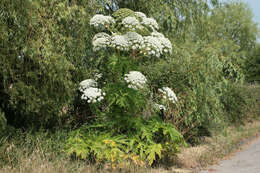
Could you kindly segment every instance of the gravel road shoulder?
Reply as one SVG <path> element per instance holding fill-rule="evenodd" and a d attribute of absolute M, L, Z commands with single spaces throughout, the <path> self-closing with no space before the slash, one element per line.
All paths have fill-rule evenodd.
<path fill-rule="evenodd" d="M 226 160 L 221 161 L 218 165 L 215 165 L 210 167 L 205 170 L 204 170 L 199 173 L 259 173 L 260 171 L 260 139 L 258 136 L 258 138 L 254 140 L 247 145 L 243 147 L 243 150 L 239 151 L 236 153 L 230 158 Z"/>

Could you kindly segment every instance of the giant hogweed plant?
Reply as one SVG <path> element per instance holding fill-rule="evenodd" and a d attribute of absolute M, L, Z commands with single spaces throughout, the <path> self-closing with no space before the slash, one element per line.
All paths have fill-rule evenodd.
<path fill-rule="evenodd" d="M 90 25 L 98 32 L 93 38 L 92 42 L 93 46 L 93 50 L 98 56 L 97 60 L 98 64 L 98 74 L 94 74 L 93 79 L 88 79 L 81 81 L 79 89 L 81 94 L 81 98 L 90 109 L 95 118 L 91 123 L 86 122 L 86 124 L 71 133 L 70 137 L 67 142 L 66 148 L 67 154 L 74 154 L 79 158 L 93 160 L 99 163 L 108 162 L 113 167 L 132 162 L 138 165 L 142 165 L 145 163 L 152 164 L 166 154 L 175 154 L 178 150 L 180 145 L 185 145 L 182 135 L 176 130 L 172 124 L 165 123 L 158 115 L 167 109 L 167 102 L 177 103 L 178 100 L 174 92 L 168 87 L 164 87 L 160 89 L 155 89 L 149 85 L 149 81 L 144 74 L 138 71 L 138 66 L 148 60 L 156 61 L 156 59 L 162 58 L 167 54 L 172 54 L 172 46 L 170 41 L 162 34 L 157 31 L 159 27 L 156 21 L 152 18 L 148 18 L 145 14 L 127 9 L 120 9 L 111 16 L 95 15 L 90 21 Z"/>

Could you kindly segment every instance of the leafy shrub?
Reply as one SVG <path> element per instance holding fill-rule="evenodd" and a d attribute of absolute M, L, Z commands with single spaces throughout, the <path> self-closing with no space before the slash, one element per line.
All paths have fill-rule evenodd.
<path fill-rule="evenodd" d="M 259 108 L 259 89 L 258 85 L 254 86 L 247 86 L 228 84 L 225 91 L 223 92 L 222 103 L 224 105 L 225 115 L 224 119 L 225 118 L 231 123 L 239 123 L 243 122 L 243 121 L 251 118 L 254 119 L 254 118 L 259 116 L 260 109 Z"/>
<path fill-rule="evenodd" d="M 245 94 L 247 98 L 248 102 L 247 100 L 248 106 L 248 114 L 250 114 L 252 115 L 248 117 L 250 118 L 254 118 L 252 119 L 256 118 L 260 116 L 260 89 L 259 85 L 255 85 L 251 86 L 241 87 L 243 88 L 243 92 L 246 91 Z"/>
<path fill-rule="evenodd" d="M 3 133 L 3 132 L 6 128 L 7 124 L 6 120 L 5 115 L 1 110 L 0 108 L 0 137 Z"/>
<path fill-rule="evenodd" d="M 79 66 L 86 57 L 86 41 L 87 31 L 84 26 L 88 17 L 82 4 L 71 4 L 67 1 L 58 0 L 52 1 L 32 1 L 26 0 L 24 1 L 18 0 L 11 2 L 4 0 L 0 4 L 1 14 L 1 28 L 0 33 L 1 47 L 0 74 L 0 84 L 1 102 L 1 106 L 6 115 L 8 123 L 17 127 L 41 126 L 53 127 L 67 113 L 70 108 L 70 104 L 74 97 L 75 86 L 72 80 L 85 74 L 86 70 L 82 70 Z M 80 68 L 80 73 L 76 70 Z"/>
<path fill-rule="evenodd" d="M 222 100 L 221 100 L 224 107 L 225 113 L 226 114 L 225 118 L 232 123 L 239 122 L 243 121 L 247 115 L 245 113 L 247 110 L 247 100 L 244 94 L 242 93 L 244 92 L 242 88 L 239 86 L 228 84 L 225 91 L 223 91 L 223 93 Z"/>
<path fill-rule="evenodd" d="M 211 126 L 210 123 L 217 123 L 222 115 L 222 106 L 220 100 L 222 90 L 227 80 L 223 78 L 223 67 L 228 58 L 219 60 L 218 53 L 221 54 L 221 47 L 220 43 L 212 43 L 212 45 L 205 42 L 196 43 L 189 41 L 181 46 L 174 45 L 172 57 L 140 68 L 147 74 L 147 77 L 153 86 L 159 87 L 166 85 L 173 87 L 178 94 L 179 100 L 178 104 L 169 105 L 169 109 L 164 114 L 166 120 L 173 123 L 181 133 L 185 135 L 186 139 L 192 137 L 197 138 L 200 134 L 200 130 L 196 130 L 197 128 L 202 129 L 207 129 Z M 203 126 L 206 128 L 201 128 Z"/>

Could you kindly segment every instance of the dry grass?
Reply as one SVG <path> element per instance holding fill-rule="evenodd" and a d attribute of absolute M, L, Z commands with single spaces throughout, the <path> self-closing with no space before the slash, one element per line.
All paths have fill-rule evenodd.
<path fill-rule="evenodd" d="M 248 122 L 244 125 L 239 127 L 229 127 L 224 133 L 216 135 L 210 138 L 205 138 L 204 143 L 198 146 L 183 149 L 181 153 L 178 156 L 178 160 L 177 162 L 180 167 L 187 168 L 195 171 L 210 165 L 218 163 L 223 158 L 232 156 L 233 153 L 239 150 L 244 147 L 244 146 L 255 138 L 260 134 L 260 119 L 253 122 Z"/>

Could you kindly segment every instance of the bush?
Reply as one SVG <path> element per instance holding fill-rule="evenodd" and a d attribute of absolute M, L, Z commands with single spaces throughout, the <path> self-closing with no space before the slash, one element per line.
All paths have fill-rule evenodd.
<path fill-rule="evenodd" d="M 5 132 L 3 132 L 6 128 L 7 124 L 6 120 L 5 115 L 1 110 L 0 108 L 0 136 Z"/>
<path fill-rule="evenodd" d="M 225 91 L 223 91 L 222 99 L 221 100 L 224 107 L 225 112 L 225 116 L 224 118 L 228 120 L 231 123 L 242 122 L 247 116 L 246 112 L 248 111 L 248 103 L 245 94 L 246 93 L 242 87 L 238 85 L 228 84 Z"/>
<path fill-rule="evenodd" d="M 195 43 L 190 40 L 184 44 L 174 45 L 174 52 L 172 56 L 167 59 L 142 67 L 142 69 L 148 77 L 152 84 L 151 85 L 159 88 L 164 85 L 168 85 L 174 88 L 177 94 L 178 92 L 179 101 L 177 105 L 172 105 L 169 110 L 165 114 L 165 120 L 173 123 L 182 134 L 184 134 L 186 139 L 192 138 L 196 138 L 202 134 L 205 134 L 205 130 L 208 131 L 211 126 L 219 122 L 222 118 L 223 111 L 221 101 L 220 99 L 223 91 L 228 80 L 224 78 L 224 71 L 223 73 L 224 64 L 229 61 L 228 57 L 223 57 L 220 59 L 218 55 L 222 53 L 221 47 L 224 46 L 219 42 L 214 42 L 210 44 L 206 42 L 202 42 Z"/>
<path fill-rule="evenodd" d="M 185 144 L 182 134 L 188 142 L 193 142 L 202 135 L 210 135 L 210 128 L 227 120 L 231 123 L 246 118 L 245 110 L 256 110 L 257 105 L 256 101 L 245 97 L 236 85 L 243 82 L 244 77 L 241 70 L 246 55 L 254 45 L 255 29 L 254 23 L 243 20 L 249 21 L 250 15 L 239 16 L 238 10 L 243 10 L 243 4 L 221 5 L 214 1 L 211 9 L 205 1 L 197 0 L 188 2 L 180 1 L 170 1 L 163 4 L 154 0 L 144 5 L 145 0 L 131 1 L 127 0 L 105 1 L 66 1 L 62 0 L 44 1 L 16 0 L 11 2 L 4 0 L 0 3 L 1 13 L 1 19 L 0 38 L 1 42 L 0 63 L 0 111 L 0 123 L 20 127 L 36 127 L 43 126 L 49 128 L 57 127 L 58 123 L 64 126 L 64 121 L 73 122 L 74 128 L 67 143 L 67 153 L 75 153 L 78 157 L 92 159 L 98 162 L 108 161 L 113 165 L 120 163 L 124 156 L 139 164 L 147 161 L 150 165 L 167 153 L 176 153 L 179 146 Z M 134 10 L 146 11 L 148 15 L 153 15 L 160 23 L 140 12 L 136 13 Z M 252 26 L 252 30 L 248 29 L 247 25 Z M 233 27 L 238 24 L 244 27 Z M 241 34 L 233 35 L 233 31 Z M 102 14 L 112 14 L 106 17 Z M 102 148 L 107 152 L 101 153 Z M 128 7 L 132 9 L 122 8 L 118 7 Z M 95 146 L 91 146 L 94 141 Z"/>
<path fill-rule="evenodd" d="M 54 127 L 68 112 L 71 108 L 70 104 L 74 98 L 75 88 L 73 81 L 87 74 L 86 69 L 82 70 L 83 63 L 86 58 L 86 51 L 87 43 L 86 38 L 88 35 L 85 26 L 88 15 L 83 7 L 83 4 L 76 4 L 61 0 L 51 1 L 42 1 L 16 0 L 11 2 L 4 0 L 0 4 L 1 14 L 1 21 L 0 38 L 1 42 L 0 79 L 1 107 L 5 114 L 9 124 L 19 127 L 41 126 L 50 127 Z"/>

